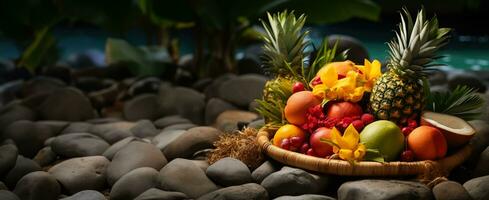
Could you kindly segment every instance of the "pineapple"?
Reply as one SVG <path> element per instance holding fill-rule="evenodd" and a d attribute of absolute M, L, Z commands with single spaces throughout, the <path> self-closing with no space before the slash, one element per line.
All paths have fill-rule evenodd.
<path fill-rule="evenodd" d="M 304 51 L 309 42 L 304 39 L 308 35 L 308 31 L 303 32 L 302 29 L 306 18 L 303 14 L 297 18 L 293 12 L 284 11 L 273 15 L 268 14 L 268 23 L 262 21 L 265 32 L 262 38 L 265 43 L 263 47 L 262 66 L 267 73 L 273 76 L 272 80 L 268 81 L 265 85 L 263 93 L 263 100 L 258 100 L 259 105 L 258 112 L 263 115 L 267 123 L 274 123 L 279 125 L 286 122 L 283 116 L 283 109 L 288 98 L 292 93 L 292 86 L 294 82 L 300 80 L 299 74 L 301 74 L 303 61 L 305 55 Z"/>
<path fill-rule="evenodd" d="M 404 124 L 410 118 L 414 118 L 419 117 L 424 105 L 425 100 L 423 83 L 429 71 L 440 65 L 431 63 L 438 58 L 436 55 L 437 50 L 447 44 L 449 35 L 450 29 L 446 28 L 439 28 L 437 18 L 433 17 L 431 20 L 427 20 L 423 8 L 418 12 L 416 20 L 414 23 L 408 11 L 404 8 L 404 15 L 401 14 L 401 22 L 396 36 L 388 45 L 390 50 L 389 55 L 388 71 L 383 74 L 376 82 L 373 88 L 370 99 L 370 108 L 373 114 L 379 119 L 390 120 L 399 124 Z"/>

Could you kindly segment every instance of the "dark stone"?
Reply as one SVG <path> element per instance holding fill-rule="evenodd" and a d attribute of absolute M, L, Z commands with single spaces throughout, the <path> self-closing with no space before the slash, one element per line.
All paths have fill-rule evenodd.
<path fill-rule="evenodd" d="M 465 85 L 475 89 L 476 91 L 484 94 L 487 88 L 486 84 L 478 77 L 476 75 L 470 74 L 458 74 L 460 75 L 456 75 L 449 80 L 448 83 L 450 90 L 452 90 L 456 88 L 456 86 L 461 85 Z"/>
<path fill-rule="evenodd" d="M 125 119 L 130 121 L 134 121 L 143 119 L 147 119 L 154 120 L 161 116 L 160 112 L 158 112 L 158 96 L 154 94 L 141 94 L 124 103 L 123 111 Z"/>
<path fill-rule="evenodd" d="M 49 77 L 55 78 L 61 80 L 65 83 L 68 84 L 72 82 L 71 70 L 69 66 L 57 65 L 53 66 L 51 66 L 43 68 L 42 71 L 42 75 Z"/>
<path fill-rule="evenodd" d="M 82 157 L 89 156 L 102 155 L 105 150 L 111 146 L 106 142 L 97 136 L 87 133 L 72 133 L 70 134 L 61 135 L 55 138 L 51 144 L 51 147 L 54 152 L 59 155 L 70 158 L 73 157 Z"/>
<path fill-rule="evenodd" d="M 237 61 L 238 74 L 263 74 L 264 72 L 261 66 L 261 62 L 259 59 L 247 57 L 245 57 Z"/>
<path fill-rule="evenodd" d="M 484 200 L 489 199 L 489 189 L 488 191 L 487 187 L 489 184 L 489 175 L 485 176 L 484 176 L 472 179 L 464 183 L 463 186 L 467 191 L 469 193 L 473 200 Z"/>
<path fill-rule="evenodd" d="M 16 144 L 20 154 L 27 157 L 31 158 L 35 156 L 40 149 L 44 147 L 44 141 L 49 138 L 55 136 L 55 134 L 49 126 L 29 121 L 21 120 L 23 121 L 17 121 L 7 127 L 4 133 L 7 138 L 11 138 Z"/>
<path fill-rule="evenodd" d="M 168 115 L 179 115 L 183 117 L 188 119 L 197 124 L 201 124 L 203 121 L 205 105 L 205 97 L 203 94 L 191 89 L 183 87 L 177 87 L 165 86 L 160 88 L 159 93 L 159 112 Z"/>
<path fill-rule="evenodd" d="M 71 122 L 67 127 L 62 130 L 61 134 L 74 133 L 85 133 L 90 131 L 93 125 L 93 124 L 88 123 L 84 122 Z"/>
<path fill-rule="evenodd" d="M 113 186 L 110 192 L 110 200 L 132 200 L 138 196 L 142 193 L 149 189 L 158 186 L 158 177 L 159 173 L 155 169 L 147 167 L 141 167 L 143 168 L 138 168 L 131 171 L 120 178 Z"/>
<path fill-rule="evenodd" d="M 36 162 L 42 167 L 46 166 L 55 162 L 57 158 L 57 154 L 54 152 L 52 150 L 50 146 L 47 146 L 40 150 L 33 159 Z"/>
<path fill-rule="evenodd" d="M 247 183 L 252 182 L 251 172 L 245 164 L 239 160 L 230 157 L 226 157 L 216 162 L 208 167 L 206 171 L 206 175 L 220 185 L 227 186 L 239 185 Z"/>
<path fill-rule="evenodd" d="M 208 125 L 212 125 L 215 121 L 218 116 L 223 112 L 227 110 L 237 110 L 238 108 L 230 103 L 227 102 L 218 98 L 212 98 L 207 102 L 205 110 L 205 123 Z"/>
<path fill-rule="evenodd" d="M 18 154 L 18 152 L 16 146 L 12 144 L 7 144 L 0 146 L 0 177 L 2 177 L 8 172 L 15 166 Z"/>
<path fill-rule="evenodd" d="M 103 123 L 99 124 L 95 124 L 88 132 L 96 135 L 102 138 L 110 143 L 113 143 L 130 136 L 133 136 L 131 131 L 129 130 L 137 124 L 133 122 L 119 121 L 117 122 Z"/>
<path fill-rule="evenodd" d="M 224 74 L 218 77 L 209 85 L 205 88 L 204 92 L 206 99 L 208 99 L 219 96 L 218 91 L 218 90 L 220 87 L 224 82 L 237 77 L 235 74 L 227 73 L 229 74 Z"/>
<path fill-rule="evenodd" d="M 63 200 L 106 200 L 105 196 L 99 192 L 94 190 L 83 190 L 85 191 L 81 191 L 71 196 L 64 198 L 60 199 Z"/>
<path fill-rule="evenodd" d="M 168 126 L 178 124 L 189 124 L 193 123 L 189 120 L 182 117 L 178 115 L 173 115 L 171 116 L 167 116 L 154 121 L 154 125 L 159 129 L 162 129 Z"/>
<path fill-rule="evenodd" d="M 128 144 L 133 141 L 142 141 L 141 139 L 134 137 L 130 136 L 111 145 L 103 154 L 103 156 L 104 156 L 110 160 L 112 160 L 115 154 L 122 148 Z"/>
<path fill-rule="evenodd" d="M 185 130 L 170 130 L 168 131 L 163 131 L 154 137 L 151 142 L 153 144 L 159 149 L 162 150 L 170 143 L 180 136 L 186 132 Z"/>
<path fill-rule="evenodd" d="M 452 181 L 446 181 L 441 183 L 440 183 L 433 187 L 433 194 L 436 200 L 470 200 L 472 199 L 468 192 L 465 189 L 460 183 Z"/>
<path fill-rule="evenodd" d="M 26 82 L 25 82 L 24 86 L 22 90 L 22 96 L 25 97 L 34 96 L 40 94 L 46 94 L 51 93 L 59 89 L 66 87 L 65 83 L 58 79 L 48 77 L 38 76 Z"/>
<path fill-rule="evenodd" d="M 63 89 L 59 89 L 50 94 L 40 106 L 39 110 L 41 118 L 47 120 L 54 120 L 77 121 L 81 121 L 93 118 L 95 117 L 95 113 L 89 100 L 79 90 L 72 88 L 67 88 Z"/>
<path fill-rule="evenodd" d="M 3 133 L 6 128 L 13 123 L 17 121 L 23 120 L 27 120 L 31 121 L 36 120 L 36 114 L 34 111 L 27 107 L 17 103 L 13 103 L 8 105 L 1 108 L 0 113 L 0 134 Z"/>
<path fill-rule="evenodd" d="M 156 128 L 152 122 L 148 120 L 141 120 L 137 122 L 135 126 L 130 129 L 134 136 L 141 138 L 149 137 L 153 137 L 157 135 L 160 131 L 157 129 Z"/>
<path fill-rule="evenodd" d="M 214 128 L 210 127 L 196 127 L 191 129 L 190 129 L 175 139 L 170 143 L 166 147 L 163 151 L 165 156 L 170 160 L 177 158 L 189 158 L 196 152 L 203 149 L 212 148 L 214 143 L 218 138 L 221 133 L 220 131 Z"/>
<path fill-rule="evenodd" d="M 218 97 L 224 100 L 239 106 L 247 106 L 256 99 L 262 98 L 263 89 L 267 79 L 265 76 L 253 74 L 249 74 L 247 75 L 242 75 L 236 78 L 223 82 L 218 89 Z"/>
<path fill-rule="evenodd" d="M 425 185 L 417 182 L 394 180 L 362 180 L 358 181 L 353 181 L 342 184 L 338 190 L 338 200 L 354 199 L 377 200 L 414 199 L 433 199 L 433 195 L 430 189 Z"/>
<path fill-rule="evenodd" d="M 272 161 L 265 161 L 265 162 L 253 171 L 251 175 L 254 181 L 258 183 L 260 183 L 269 175 L 279 170 L 280 170 L 281 166 L 280 166 L 276 163 Z"/>
<path fill-rule="evenodd" d="M 273 199 L 276 200 L 334 200 L 336 199 L 328 196 L 321 195 L 309 194 L 304 194 L 306 195 L 292 196 L 283 196 Z"/>
<path fill-rule="evenodd" d="M 328 41 L 328 45 L 329 47 L 333 47 L 334 46 L 336 42 L 338 42 L 337 47 L 337 51 L 335 52 L 342 52 L 346 50 L 348 50 L 348 54 L 347 59 L 352 61 L 357 64 L 363 65 L 364 63 L 364 59 L 369 59 L 368 51 L 367 50 L 362 42 L 357 39 L 350 36 L 344 35 L 331 35 L 327 37 Z"/>
<path fill-rule="evenodd" d="M 249 183 L 247 184 L 227 187 L 209 193 L 198 198 L 197 200 L 268 200 L 268 194 L 266 190 L 260 185 L 255 183 Z"/>
<path fill-rule="evenodd" d="M 473 172 L 473 176 L 476 177 L 484 176 L 489 175 L 489 146 L 481 153 L 475 168 Z"/>
<path fill-rule="evenodd" d="M 154 188 L 150 188 L 152 189 L 147 190 L 137 197 L 135 200 L 184 200 L 188 199 L 187 195 L 183 194 L 185 193 L 177 192 L 165 191 L 158 189 Z"/>
<path fill-rule="evenodd" d="M 63 121 L 37 121 L 36 123 L 41 125 L 44 126 L 49 126 L 47 127 L 51 128 L 53 134 L 56 135 L 58 135 L 63 132 L 61 131 L 64 130 L 69 124 L 70 123 Z"/>
<path fill-rule="evenodd" d="M 232 132 L 236 130 L 241 130 L 239 126 L 243 126 L 246 125 L 254 120 L 255 120 L 260 116 L 257 114 L 252 112 L 239 110 L 227 110 L 229 111 L 225 111 L 218 116 L 215 123 L 215 127 L 216 127 L 224 132 Z"/>
<path fill-rule="evenodd" d="M 279 171 L 275 172 L 266 177 L 260 184 L 267 190 L 270 197 L 273 198 L 280 196 L 289 195 L 316 194 L 317 194 L 325 190 L 328 183 L 328 178 L 324 176 L 320 176 L 309 173 L 303 170 L 289 167 L 284 167 Z"/>
<path fill-rule="evenodd" d="M 0 199 L 5 200 L 20 200 L 20 198 L 15 195 L 16 194 L 7 190 L 0 190 Z"/>
<path fill-rule="evenodd" d="M 199 167 L 189 160 L 183 159 L 175 159 L 170 162 L 163 168 L 161 170 L 159 175 L 160 179 L 160 188 L 167 190 L 181 192 L 185 194 L 191 198 L 196 198 L 203 195 L 213 191 L 217 190 L 218 188 L 205 174 Z"/>
<path fill-rule="evenodd" d="M 196 125 L 191 123 L 188 123 L 184 124 L 176 124 L 168 126 L 161 130 L 163 131 L 180 130 L 187 130 L 198 126 Z"/>
<path fill-rule="evenodd" d="M 210 85 L 213 81 L 213 79 L 211 78 L 204 78 L 197 80 L 192 86 L 192 88 L 200 92 L 204 92 L 205 88 Z"/>
<path fill-rule="evenodd" d="M 87 157 L 82 157 L 69 159 L 57 164 L 49 169 L 49 173 L 51 173 L 60 183 L 63 188 L 70 194 L 74 194 L 81 191 L 86 190 L 103 190 L 106 186 L 106 171 L 110 161 L 102 156 L 91 156 Z"/>
<path fill-rule="evenodd" d="M 20 199 L 35 200 L 39 199 L 46 200 L 56 200 L 60 194 L 60 187 L 56 179 L 48 173 L 43 171 L 38 171 L 36 172 L 32 172 L 22 177 L 17 184 L 15 188 L 14 192 Z"/>
<path fill-rule="evenodd" d="M 4 183 L 11 189 L 13 189 L 19 180 L 25 175 L 32 172 L 37 171 L 41 171 L 41 167 L 35 162 L 29 159 L 19 155 L 17 158 L 15 165 L 7 174 L 4 178 Z"/>
<path fill-rule="evenodd" d="M 110 185 L 112 185 L 124 175 L 133 170 L 142 167 L 150 167 L 159 170 L 167 164 L 167 160 L 160 150 L 153 145 L 137 141 L 133 141 L 126 145 L 116 153 L 108 167 L 107 172 L 108 175 L 107 180 Z"/>
<path fill-rule="evenodd" d="M 159 86 L 161 85 L 161 81 L 159 78 L 153 77 L 147 77 L 136 81 L 133 83 L 131 85 L 128 89 L 127 93 L 131 96 L 136 96 L 142 94 L 156 94 L 158 91 Z"/>

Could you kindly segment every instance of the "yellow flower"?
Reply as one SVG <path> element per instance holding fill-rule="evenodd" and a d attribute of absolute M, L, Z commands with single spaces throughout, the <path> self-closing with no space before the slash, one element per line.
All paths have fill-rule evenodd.
<path fill-rule="evenodd" d="M 362 160 L 366 152 L 366 148 L 363 144 L 359 143 L 360 138 L 359 134 L 351 123 L 347 128 L 342 137 L 338 130 L 334 127 L 331 133 L 331 142 L 336 145 L 333 145 L 333 152 L 338 155 L 341 159 L 346 160 L 350 162 L 358 161 Z"/>
<path fill-rule="evenodd" d="M 362 99 L 364 92 L 371 92 L 374 84 L 377 79 L 381 74 L 380 69 L 380 61 L 375 60 L 371 63 L 367 59 L 364 66 L 355 65 L 350 61 L 330 63 L 328 64 L 318 71 L 317 78 L 318 76 L 322 83 L 312 86 L 313 90 L 313 94 L 326 100 L 342 100 L 354 102 L 358 102 Z M 336 67 L 341 66 L 340 70 L 344 77 L 345 78 L 338 79 L 339 75 Z M 344 67 L 345 63 L 350 65 Z M 347 70 L 345 74 L 345 69 Z"/>

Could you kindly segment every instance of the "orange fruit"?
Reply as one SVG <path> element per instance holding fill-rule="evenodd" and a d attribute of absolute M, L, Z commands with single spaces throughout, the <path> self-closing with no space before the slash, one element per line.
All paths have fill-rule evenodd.
<path fill-rule="evenodd" d="M 288 124 L 279 128 L 276 132 L 273 138 L 273 144 L 280 147 L 281 143 L 283 139 L 289 139 L 292 137 L 298 137 L 305 138 L 305 133 L 303 130 L 296 126 L 294 125 Z"/>
<path fill-rule="evenodd" d="M 306 114 L 309 108 L 313 106 L 315 106 L 321 103 L 321 101 L 309 91 L 303 91 L 292 94 L 287 101 L 287 103 L 284 110 L 285 114 L 285 117 L 289 123 L 300 126 L 306 122 Z"/>
<path fill-rule="evenodd" d="M 412 131 L 409 135 L 407 140 L 409 149 L 414 153 L 415 159 L 420 160 L 435 160 L 443 158 L 446 154 L 447 150 L 447 143 L 445 138 L 441 131 L 434 127 L 428 126 L 420 126 Z"/>
<path fill-rule="evenodd" d="M 333 62 L 326 65 L 319 70 L 317 74 L 321 74 L 323 70 L 324 70 L 329 66 L 333 66 L 335 69 L 338 75 L 345 77 L 349 71 L 356 70 L 355 64 L 351 61 L 347 60 L 348 61 L 337 62 Z"/>

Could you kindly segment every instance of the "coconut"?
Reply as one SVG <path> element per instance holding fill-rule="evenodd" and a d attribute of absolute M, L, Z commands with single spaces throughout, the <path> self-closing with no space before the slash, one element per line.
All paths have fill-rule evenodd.
<path fill-rule="evenodd" d="M 421 125 L 426 125 L 435 127 L 439 129 L 444 135 L 446 139 L 448 146 L 452 148 L 461 146 L 467 143 L 474 135 L 476 131 L 473 127 L 464 120 L 458 117 L 450 115 L 440 113 L 430 112 L 424 112 L 421 118 Z"/>

